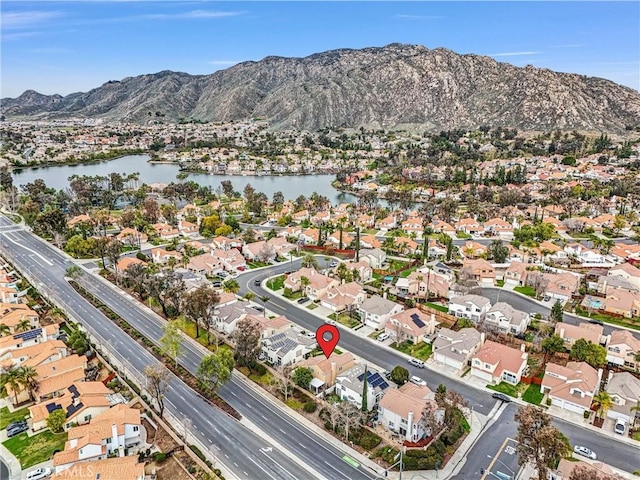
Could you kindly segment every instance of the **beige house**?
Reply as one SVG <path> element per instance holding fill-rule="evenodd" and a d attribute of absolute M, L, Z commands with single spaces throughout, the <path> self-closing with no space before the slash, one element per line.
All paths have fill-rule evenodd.
<path fill-rule="evenodd" d="M 636 356 L 640 353 L 640 339 L 636 338 L 629 330 L 615 330 L 611 332 L 607 346 L 607 354 L 606 359 L 608 363 L 633 370 L 640 369 L 640 361 L 636 360 Z"/>
<path fill-rule="evenodd" d="M 477 353 L 484 343 L 484 335 L 473 328 L 464 328 L 458 331 L 454 331 L 447 328 L 440 328 L 438 333 L 432 344 L 433 357 L 435 361 L 454 368 L 461 371 L 471 363 L 471 358 Z"/>
<path fill-rule="evenodd" d="M 540 389 L 541 393 L 547 394 L 553 405 L 574 413 L 582 414 L 590 409 L 594 397 L 598 391 L 602 375 L 602 369 L 597 370 L 584 362 L 568 362 L 566 366 L 551 363 L 547 363 L 545 372 Z"/>
<path fill-rule="evenodd" d="M 398 342 L 408 341 L 414 344 L 424 341 L 426 336 L 434 334 L 438 323 L 433 314 L 429 315 L 416 308 L 411 309 L 399 312 L 390 318 L 385 327 L 385 332 Z"/>
<path fill-rule="evenodd" d="M 412 442 L 417 442 L 423 438 L 429 433 L 425 431 L 422 419 L 422 414 L 428 402 L 433 402 L 433 394 L 429 388 L 425 386 L 420 386 L 410 383 L 408 383 L 397 389 L 387 389 L 378 406 L 378 422 L 389 430 L 399 434 L 406 440 Z"/>
<path fill-rule="evenodd" d="M 332 387 L 335 384 L 337 376 L 342 374 L 355 366 L 355 358 L 350 352 L 344 352 L 339 354 L 333 352 L 328 358 L 323 355 L 308 358 L 298 363 L 299 367 L 303 367 L 310 368 L 313 375 L 313 379 L 310 386 L 317 393 L 322 390 Z"/>
<path fill-rule="evenodd" d="M 525 263 L 518 261 L 513 261 L 506 270 L 504 274 L 504 278 L 505 284 L 510 284 L 520 286 L 526 285 L 526 281 L 528 272 Z"/>
<path fill-rule="evenodd" d="M 404 306 L 380 296 L 375 295 L 366 299 L 359 305 L 358 310 L 361 320 L 364 324 L 372 327 L 377 330 L 385 327 L 388 320 L 394 315 L 404 310 Z"/>
<path fill-rule="evenodd" d="M 47 363 L 59 360 L 63 358 L 67 355 L 67 348 L 63 341 L 57 340 L 48 340 L 44 342 L 13 350 L 6 351 L 0 358 L 0 372 L 5 371 L 13 367 L 22 366 L 35 367 Z"/>
<path fill-rule="evenodd" d="M 608 276 L 613 276 L 617 275 L 623 277 L 637 288 L 640 289 L 640 269 L 629 263 L 623 263 L 613 267 L 608 271 Z"/>
<path fill-rule="evenodd" d="M 487 340 L 473 357 L 471 363 L 471 375 L 491 383 L 497 384 L 503 381 L 510 384 L 515 385 L 519 383 L 526 369 L 527 365 L 528 354 L 524 350 L 524 343 L 520 350 L 491 341 Z"/>
<path fill-rule="evenodd" d="M 321 299 L 320 305 L 335 312 L 339 312 L 345 310 L 355 310 L 366 298 L 366 294 L 361 285 L 355 282 L 351 282 L 344 284 L 328 287 L 325 294 Z"/>
<path fill-rule="evenodd" d="M 323 275 L 312 268 L 303 267 L 296 272 L 294 272 L 287 277 L 284 282 L 284 287 L 289 289 L 293 292 L 304 290 L 304 294 L 313 300 L 322 298 L 330 287 L 339 285 L 340 284 L 339 280 Z M 303 289 L 302 284 L 302 278 L 304 277 L 308 280 L 308 284 Z"/>
<path fill-rule="evenodd" d="M 9 327 L 9 333 L 13 334 L 18 333 L 16 327 L 25 320 L 28 320 L 30 329 L 36 328 L 39 324 L 39 315 L 26 304 L 16 303 L 0 303 L 0 324 L 3 324 Z"/>
<path fill-rule="evenodd" d="M 494 268 L 490 263 L 483 259 L 465 259 L 463 263 L 463 268 L 469 268 L 472 273 L 473 277 L 478 283 L 481 286 L 494 286 L 496 278 L 496 273 Z"/>
<path fill-rule="evenodd" d="M 603 326 L 586 322 L 583 322 L 578 325 L 574 325 L 562 322 L 558 322 L 555 327 L 555 334 L 559 335 L 563 340 L 567 349 L 572 347 L 576 340 L 580 339 L 584 339 L 595 344 L 599 344 L 603 343 Z"/>
<path fill-rule="evenodd" d="M 610 373 L 610 375 L 606 390 L 612 398 L 613 404 L 611 408 L 607 411 L 607 417 L 609 418 L 625 420 L 630 425 L 634 425 L 634 422 L 640 422 L 640 410 L 630 410 L 637 407 L 640 400 L 640 380 L 628 372 Z"/>

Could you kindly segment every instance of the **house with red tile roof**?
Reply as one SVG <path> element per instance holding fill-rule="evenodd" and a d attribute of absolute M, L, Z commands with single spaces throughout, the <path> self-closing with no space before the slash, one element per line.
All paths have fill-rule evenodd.
<path fill-rule="evenodd" d="M 520 382 L 527 366 L 528 355 L 524 350 L 524 344 L 522 344 L 522 349 L 517 349 L 488 340 L 487 340 L 476 354 L 472 357 L 471 364 L 471 375 L 491 383 L 497 384 L 503 381 L 510 384 L 515 385 Z"/>
<path fill-rule="evenodd" d="M 585 362 L 569 362 L 564 366 L 549 362 L 546 366 L 545 372 L 540 389 L 541 393 L 548 395 L 553 405 L 571 412 L 581 414 L 590 410 L 593 398 L 598 391 L 602 377 L 602 369 L 597 370 Z"/>
<path fill-rule="evenodd" d="M 426 336 L 432 335 L 435 331 L 438 324 L 433 314 L 428 314 L 416 308 L 412 308 L 407 310 L 401 311 L 391 316 L 385 326 L 385 332 L 398 342 L 403 342 L 407 341 L 413 343 L 414 345 L 424 341 Z"/>

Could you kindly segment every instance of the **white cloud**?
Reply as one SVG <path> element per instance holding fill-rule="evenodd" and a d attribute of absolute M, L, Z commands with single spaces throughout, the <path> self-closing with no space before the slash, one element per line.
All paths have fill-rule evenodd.
<path fill-rule="evenodd" d="M 536 55 L 537 55 L 543 52 L 535 51 L 520 51 L 516 52 L 502 52 L 498 53 L 488 54 L 488 56 L 495 57 L 506 57 L 515 56 Z"/>
<path fill-rule="evenodd" d="M 140 16 L 141 18 L 156 19 L 200 19 L 221 18 L 241 15 L 243 12 L 231 11 L 219 11 L 197 10 L 174 14 L 153 14 Z"/>
<path fill-rule="evenodd" d="M 35 24 L 38 24 L 59 17 L 63 14 L 57 11 L 25 11 L 23 12 L 14 12 L 2 13 L 1 17 L 2 27 L 4 29 L 18 29 L 31 27 Z"/>

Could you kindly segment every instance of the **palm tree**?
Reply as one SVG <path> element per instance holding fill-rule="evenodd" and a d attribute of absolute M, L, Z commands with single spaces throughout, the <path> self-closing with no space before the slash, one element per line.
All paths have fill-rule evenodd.
<path fill-rule="evenodd" d="M 10 327 L 7 325 L 3 323 L 0 323 L 0 337 L 4 336 L 10 333 L 11 331 Z"/>
<path fill-rule="evenodd" d="M 35 401 L 35 393 L 38 389 L 38 374 L 34 368 L 29 366 L 21 366 L 18 370 L 18 374 L 19 382 L 22 386 L 28 390 L 30 399 Z"/>
<path fill-rule="evenodd" d="M 601 391 L 593 397 L 592 408 L 595 408 L 597 416 L 602 419 L 608 410 L 613 405 L 613 401 L 610 395 L 605 391 Z"/>
<path fill-rule="evenodd" d="M 236 293 L 240 290 L 240 286 L 236 280 L 234 279 L 228 280 L 230 281 L 225 282 L 223 287 L 224 291 L 231 293 Z"/>
<path fill-rule="evenodd" d="M 304 296 L 306 289 L 306 288 L 310 283 L 310 282 L 309 278 L 305 276 L 301 276 L 300 279 L 301 292 Z"/>
<path fill-rule="evenodd" d="M 317 269 L 318 268 L 318 264 L 316 258 L 311 254 L 306 254 L 303 258 L 300 264 L 304 267 Z"/>
<path fill-rule="evenodd" d="M 14 393 L 14 404 L 17 404 L 18 402 L 17 396 L 20 390 L 21 384 L 19 380 L 19 368 L 13 367 L 0 376 L 0 382 L 4 385 L 8 385 Z"/>
<path fill-rule="evenodd" d="M 265 318 L 266 316 L 266 306 L 267 302 L 269 302 L 271 298 L 269 296 L 265 295 L 264 296 L 260 296 L 260 299 L 263 303 L 264 307 L 263 311 Z"/>
<path fill-rule="evenodd" d="M 637 402 L 635 406 L 630 408 L 630 411 L 635 412 L 636 412 L 634 416 L 633 423 L 634 427 L 637 421 L 639 417 L 640 419 L 640 399 L 637 399 Z"/>
<path fill-rule="evenodd" d="M 31 330 L 31 323 L 30 319 L 26 318 L 22 318 L 17 324 L 16 327 L 16 331 L 19 332 L 24 332 L 30 330 Z"/>

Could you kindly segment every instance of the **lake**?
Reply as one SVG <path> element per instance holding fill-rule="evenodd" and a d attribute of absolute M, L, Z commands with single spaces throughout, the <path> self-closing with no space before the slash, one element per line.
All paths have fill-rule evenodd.
<path fill-rule="evenodd" d="M 146 161 L 150 158 L 145 155 L 127 156 L 112 160 L 98 163 L 82 165 L 66 165 L 21 169 L 13 172 L 14 185 L 20 186 L 40 178 L 44 179 L 48 186 L 58 189 L 68 188 L 68 177 L 74 174 L 78 175 L 103 176 L 113 172 L 124 174 L 139 172 L 141 183 L 169 183 L 176 180 L 176 176 L 180 173 L 178 165 L 172 164 L 151 164 Z M 188 178 L 202 185 L 210 185 L 215 192 L 221 185 L 221 181 L 230 180 L 235 190 L 242 193 L 245 186 L 250 183 L 256 190 L 265 193 L 270 200 L 275 192 L 281 191 L 287 199 L 294 199 L 301 195 L 308 197 L 315 191 L 319 194 L 328 197 L 332 203 L 356 201 L 357 197 L 339 192 L 331 186 L 331 182 L 335 179 L 334 175 L 282 176 L 231 176 L 191 173 Z"/>

